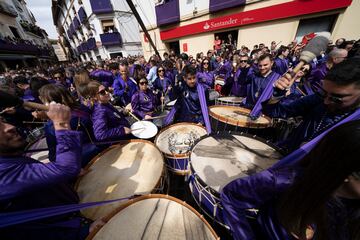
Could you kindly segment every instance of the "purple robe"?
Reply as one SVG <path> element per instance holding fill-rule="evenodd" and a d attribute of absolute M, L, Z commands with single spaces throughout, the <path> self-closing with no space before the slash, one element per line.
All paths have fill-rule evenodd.
<path fill-rule="evenodd" d="M 215 73 L 211 71 L 209 72 L 202 71 L 204 72 L 197 72 L 196 76 L 197 80 L 197 82 L 201 83 L 205 87 L 209 89 L 212 89 L 214 86 L 215 79 L 214 74 Z"/>
<path fill-rule="evenodd" d="M 135 115 L 141 119 L 142 119 L 147 115 L 153 116 L 153 114 L 155 110 L 157 101 L 156 102 L 156 97 L 149 88 L 146 92 L 140 91 L 136 92 L 132 97 L 131 106 L 132 106 L 132 110 Z"/>
<path fill-rule="evenodd" d="M 311 72 L 308 78 L 308 82 L 310 83 L 312 89 L 313 89 L 315 93 L 317 90 L 322 88 L 322 81 L 329 70 L 326 65 L 326 63 L 322 63 L 322 64 L 316 66 Z"/>
<path fill-rule="evenodd" d="M 106 87 L 111 87 L 114 81 L 114 76 L 111 71 L 109 71 L 101 69 L 96 69 L 98 70 L 95 70 L 90 73 L 90 77 L 94 78 L 100 82 L 100 83 Z"/>
<path fill-rule="evenodd" d="M 289 67 L 289 63 L 288 59 L 284 59 L 277 57 L 274 61 L 274 71 L 281 75 L 282 75 L 287 72 Z"/>
<path fill-rule="evenodd" d="M 0 205 L 3 212 L 10 212 L 70 204 L 78 203 L 79 199 L 76 193 L 68 182 L 77 177 L 80 171 L 80 160 L 81 146 L 80 133 L 73 131 L 62 130 L 56 132 L 56 136 L 58 144 L 56 147 L 57 156 L 56 161 L 45 164 L 27 157 L 19 156 L 8 157 L 0 156 Z M 59 216 L 28 222 L 3 229 L 0 229 L 1 234 L 4 239 L 41 239 L 51 236 L 51 239 L 80 239 L 79 233 L 81 218 L 77 217 L 73 214 L 64 214 Z M 69 220 L 71 218 L 74 225 L 70 228 L 64 227 L 63 228 L 55 227 Z"/>
<path fill-rule="evenodd" d="M 114 80 L 114 82 L 112 86 L 114 90 L 114 96 L 121 105 L 125 106 L 131 102 L 131 99 L 133 95 L 138 89 L 137 85 L 136 84 L 133 80 L 128 77 L 128 78 L 125 82 L 120 75 Z"/>
<path fill-rule="evenodd" d="M 104 104 L 96 103 L 93 110 L 92 114 L 93 128 L 95 137 L 97 141 L 107 141 L 120 140 L 125 138 L 125 132 L 124 127 L 130 127 L 130 126 L 124 115 L 120 112 L 114 107 L 110 104 Z"/>

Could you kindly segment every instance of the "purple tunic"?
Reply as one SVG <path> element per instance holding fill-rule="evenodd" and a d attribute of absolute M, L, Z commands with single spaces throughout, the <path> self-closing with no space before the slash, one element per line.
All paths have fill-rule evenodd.
<path fill-rule="evenodd" d="M 311 87 L 314 91 L 316 91 L 322 87 L 322 81 L 329 70 L 326 65 L 326 63 L 324 63 L 319 65 L 311 71 L 310 75 L 308 78 L 308 82 L 310 83 Z"/>
<path fill-rule="evenodd" d="M 196 77 L 198 82 L 203 84 L 203 86 L 209 89 L 213 88 L 214 86 L 215 79 L 214 74 L 214 72 L 208 72 L 202 71 L 204 72 L 197 72 Z"/>
<path fill-rule="evenodd" d="M 113 86 L 112 86 L 114 90 L 114 97 L 118 98 L 118 101 L 120 101 L 120 105 L 121 104 L 125 106 L 131 102 L 131 99 L 133 95 L 138 89 L 137 85 L 136 84 L 133 80 L 128 77 L 128 78 L 125 82 L 120 75 L 114 80 Z"/>
<path fill-rule="evenodd" d="M 125 134 L 124 127 L 129 127 L 129 124 L 124 115 L 115 108 L 110 104 L 104 104 L 96 103 L 93 110 L 92 115 L 94 134 L 97 141 L 105 141 L 120 140 L 124 138 Z"/>
<path fill-rule="evenodd" d="M 106 87 L 111 87 L 114 81 L 114 77 L 111 71 L 104 70 L 102 69 L 97 69 L 99 70 L 95 70 L 90 73 L 90 77 L 92 77 L 99 81 L 103 85 Z"/>
<path fill-rule="evenodd" d="M 289 66 L 289 62 L 288 59 L 284 59 L 277 57 L 274 61 L 274 71 L 281 75 L 282 75 L 287 72 Z"/>
<path fill-rule="evenodd" d="M 57 154 L 56 161 L 45 164 L 27 157 L 19 156 L 8 157 L 0 156 L 0 206 L 3 212 L 9 212 L 48 207 L 61 205 L 78 203 L 79 199 L 76 193 L 68 182 L 77 177 L 80 171 L 81 136 L 80 132 L 60 130 L 55 132 L 58 144 L 56 150 Z M 47 236 L 51 236 L 51 239 L 79 239 L 79 231 L 81 218 L 75 217 L 72 213 L 25 223 L 0 230 L 1 234 L 4 239 L 24 239 L 24 234 L 27 239 L 41 239 Z M 69 220 L 72 215 L 72 220 L 79 222 L 73 226 L 75 228 L 56 228 L 56 225 Z"/>
<path fill-rule="evenodd" d="M 156 97 L 149 88 L 148 88 L 146 92 L 140 91 L 136 92 L 132 97 L 131 105 L 132 107 L 133 113 L 138 117 L 142 119 L 147 115 L 153 116 L 152 115 L 155 110 L 156 106 Z"/>

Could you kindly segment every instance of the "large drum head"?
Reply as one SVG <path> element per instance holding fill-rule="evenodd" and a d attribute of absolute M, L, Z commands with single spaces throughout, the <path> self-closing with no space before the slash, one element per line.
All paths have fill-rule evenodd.
<path fill-rule="evenodd" d="M 258 138 L 251 137 L 250 135 L 221 133 L 217 135 L 213 135 L 205 137 L 198 141 L 192 149 L 190 157 L 191 170 L 208 186 L 217 191 L 220 192 L 225 185 L 238 178 L 245 177 L 261 171 L 270 167 L 281 158 L 281 154 L 272 146 Z"/>
<path fill-rule="evenodd" d="M 155 140 L 155 144 L 161 151 L 167 155 L 174 156 L 182 156 L 187 155 L 191 147 L 195 142 L 198 139 L 202 136 L 207 134 L 206 129 L 202 126 L 192 123 L 178 123 L 165 128 L 158 134 Z"/>
<path fill-rule="evenodd" d="M 250 112 L 250 110 L 245 108 L 233 106 L 223 106 L 215 105 L 217 106 L 213 106 L 209 107 L 209 114 L 212 118 L 224 123 L 235 126 L 251 128 L 266 128 L 271 126 L 271 119 L 265 116 L 261 116 L 257 119 L 255 120 L 251 120 L 249 116 Z"/>
<path fill-rule="evenodd" d="M 115 145 L 104 151 L 88 165 L 89 172 L 78 180 L 76 188 L 82 203 L 108 200 L 127 197 L 138 194 L 151 193 L 158 184 L 162 175 L 163 169 L 163 158 L 161 152 L 157 149 L 155 145 L 150 142 L 142 140 L 132 140 L 123 145 Z M 87 217 L 91 219 L 96 219 L 104 216 L 110 213 L 118 204 L 108 204 L 105 206 L 96 207 L 83 210 L 82 213 Z"/>
<path fill-rule="evenodd" d="M 131 204 L 114 212 L 113 216 L 110 219 L 101 229 L 90 234 L 90 239 L 105 240 L 113 240 L 122 239 L 126 240 L 143 239 L 162 239 L 166 240 L 170 239 L 175 240 L 185 239 L 189 240 L 208 239 L 218 239 L 214 231 L 208 223 L 193 209 L 188 205 L 175 198 L 162 195 L 156 195 L 150 197 L 144 196 L 137 199 Z"/>
<path fill-rule="evenodd" d="M 26 153 L 26 156 L 42 162 L 44 163 L 48 163 L 49 161 L 49 151 L 47 150 L 43 151 L 39 151 Z M 28 149 L 29 150 L 46 149 L 48 148 L 46 140 L 46 138 L 44 137 L 38 140 L 30 145 Z"/>

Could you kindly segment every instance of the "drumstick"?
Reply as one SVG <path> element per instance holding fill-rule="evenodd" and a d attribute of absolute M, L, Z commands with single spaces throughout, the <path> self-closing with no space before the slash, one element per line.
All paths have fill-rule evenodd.
<path fill-rule="evenodd" d="M 162 93 L 161 106 L 161 112 L 165 111 L 164 110 L 164 93 Z"/>
<path fill-rule="evenodd" d="M 142 121 L 134 115 L 130 110 L 129 112 L 128 112 L 131 117 L 132 117 L 137 121 Z"/>
<path fill-rule="evenodd" d="M 131 131 L 133 131 L 142 130 L 146 128 L 144 127 L 140 127 L 142 128 L 131 129 Z"/>
<path fill-rule="evenodd" d="M 153 120 L 154 119 L 156 119 L 165 118 L 166 116 L 167 115 L 163 115 L 161 116 L 157 116 L 149 118 Z"/>
<path fill-rule="evenodd" d="M 21 123 L 28 124 L 45 124 L 46 122 L 31 121 L 24 121 Z"/>

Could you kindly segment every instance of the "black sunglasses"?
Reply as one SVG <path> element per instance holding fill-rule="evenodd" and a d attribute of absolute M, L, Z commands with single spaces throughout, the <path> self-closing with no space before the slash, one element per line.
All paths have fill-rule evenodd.
<path fill-rule="evenodd" d="M 158 70 L 158 72 L 165 72 L 163 71 L 165 70 L 162 69 Z"/>
<path fill-rule="evenodd" d="M 206 65 L 204 64 L 209 64 L 209 62 L 205 62 L 202 64 Z"/>
<path fill-rule="evenodd" d="M 240 60 L 240 63 L 247 63 L 249 61 L 247 60 Z"/>
<path fill-rule="evenodd" d="M 148 82 L 139 82 L 139 85 L 148 85 Z"/>
<path fill-rule="evenodd" d="M 106 95 L 108 92 L 109 94 L 109 92 L 108 88 L 106 88 L 98 92 L 99 95 Z"/>
<path fill-rule="evenodd" d="M 334 103 L 339 105 L 343 104 L 343 100 L 342 99 L 343 97 L 328 96 L 328 92 L 327 94 L 324 90 L 319 90 L 318 93 L 323 99 L 329 98 L 330 101 Z"/>

